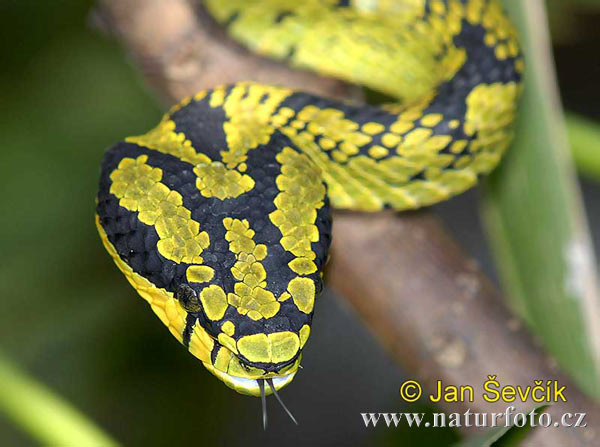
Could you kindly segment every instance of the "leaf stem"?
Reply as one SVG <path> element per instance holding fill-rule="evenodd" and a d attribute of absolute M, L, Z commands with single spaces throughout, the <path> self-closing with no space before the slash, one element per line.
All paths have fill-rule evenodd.
<path fill-rule="evenodd" d="M 18 426 L 42 444 L 65 447 L 69 446 L 86 447 L 104 447 L 117 446 L 118 444 L 70 404 L 57 395 L 44 385 L 38 382 L 12 364 L 0 352 L 0 410 Z"/>

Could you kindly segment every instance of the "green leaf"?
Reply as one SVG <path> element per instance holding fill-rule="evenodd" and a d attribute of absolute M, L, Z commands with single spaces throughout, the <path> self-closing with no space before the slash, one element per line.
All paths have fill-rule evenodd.
<path fill-rule="evenodd" d="M 455 445 L 455 447 L 486 447 L 499 446 L 506 447 L 520 445 L 520 441 L 534 428 L 527 424 L 523 427 L 516 427 L 513 420 L 513 424 L 506 426 L 500 426 L 487 429 L 482 433 Z M 547 405 L 541 405 L 530 410 L 522 413 L 528 416 L 533 410 L 538 414 L 548 407 Z"/>
<path fill-rule="evenodd" d="M 600 307 L 595 259 L 573 164 L 570 158 L 561 106 L 558 97 L 544 7 L 542 0 L 505 0 L 505 5 L 521 32 L 526 64 L 525 89 L 516 130 L 516 140 L 500 167 L 488 180 L 483 208 L 484 221 L 505 291 L 514 309 L 528 322 L 543 341 L 546 348 L 582 389 L 595 398 L 600 399 L 599 377 L 600 365 Z"/>
<path fill-rule="evenodd" d="M 573 156 L 575 162 L 580 173 L 585 176 L 595 180 L 600 181 L 600 125 L 593 121 L 574 114 L 567 114 L 567 128 Z"/>
<path fill-rule="evenodd" d="M 73 407 L 40 383 L 31 378 L 11 364 L 0 355 L 0 409 L 19 426 L 37 439 L 40 444 L 56 446 L 109 447 L 119 445 Z"/>

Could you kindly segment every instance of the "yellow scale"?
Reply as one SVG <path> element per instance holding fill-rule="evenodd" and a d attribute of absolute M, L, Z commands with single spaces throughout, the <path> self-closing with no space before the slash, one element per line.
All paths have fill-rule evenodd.
<path fill-rule="evenodd" d="M 284 134 L 294 145 L 283 147 L 275 159 L 281 165 L 273 211 L 267 218 L 281 232 L 280 246 L 294 257 L 287 266 L 296 274 L 279 297 L 266 289 L 267 273 L 262 263 L 268 255 L 267 247 L 254 241 L 255 231 L 246 219 L 222 218 L 225 236 L 236 261 L 230 272 L 237 281 L 229 294 L 218 285 L 207 285 L 198 296 L 207 319 L 219 323 L 229 306 L 256 322 L 277 316 L 283 302 L 291 299 L 298 310 L 308 315 L 313 312 L 316 292 L 313 280 L 305 277 L 318 271 L 311 244 L 318 241 L 317 213 L 324 205 L 326 190 L 333 207 L 374 212 L 386 206 L 399 210 L 416 208 L 444 200 L 475 185 L 478 176 L 494 169 L 509 144 L 521 85 L 518 81 L 475 85 L 466 98 L 466 115 L 449 120 L 441 113 L 428 112 L 440 84 L 453 78 L 468 60 L 466 51 L 454 45 L 454 37 L 461 33 L 464 21 L 485 27 L 484 43 L 500 62 L 513 58 L 517 74 L 524 70 L 515 31 L 496 0 L 443 1 L 431 0 L 426 13 L 425 0 L 353 0 L 351 8 L 336 9 L 337 1 L 248 0 L 206 0 L 205 6 L 222 23 L 238 13 L 228 29 L 232 36 L 255 51 L 271 57 L 288 59 L 292 64 L 366 86 L 397 98 L 399 102 L 383 107 L 396 118 L 389 126 L 376 122 L 359 123 L 348 118 L 341 109 L 307 104 L 298 110 L 282 105 L 294 92 L 290 89 L 246 82 L 201 92 L 174 107 L 152 131 L 125 141 L 192 163 L 198 190 L 203 197 L 223 200 L 239 197 L 255 188 L 256 180 L 246 172 L 249 152 L 269 143 L 275 131 Z M 155 228 L 159 238 L 157 249 L 166 260 L 190 264 L 185 274 L 189 283 L 209 283 L 216 272 L 203 263 L 202 252 L 214 242 L 184 206 L 182 195 L 163 184 L 161 168 L 149 166 L 147 155 L 123 158 L 111 175 L 110 191 L 128 211 L 137 212 L 139 221 Z M 276 388 L 287 385 L 299 367 L 300 353 L 310 335 L 310 327 L 305 325 L 297 332 L 258 333 L 235 339 L 236 325 L 228 320 L 214 339 L 197 321 L 190 336 L 189 349 L 209 370 L 229 386 L 245 394 L 260 395 L 257 378 L 286 377 Z M 171 115 L 197 100 L 226 113 L 223 128 L 227 146 L 216 161 L 197 151 L 185 134 L 177 132 Z M 98 222 L 104 244 L 122 272 L 181 343 L 187 314 L 170 291 L 155 287 L 120 258 Z M 298 359 L 275 374 L 240 364 L 239 355 L 255 363 L 279 363 Z M 463 139 L 433 131 L 444 120 L 451 131 L 462 130 Z M 423 173 L 421 180 L 411 180 L 417 173 Z M 210 356 L 215 346 L 219 347 L 214 359 Z"/>

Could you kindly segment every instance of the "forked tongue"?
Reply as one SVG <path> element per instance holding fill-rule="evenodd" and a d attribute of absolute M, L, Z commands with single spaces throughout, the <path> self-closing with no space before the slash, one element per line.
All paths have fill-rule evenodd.
<path fill-rule="evenodd" d="M 270 388 L 273 394 L 281 406 L 295 424 L 298 425 L 297 421 L 291 412 L 286 406 L 277 392 L 271 378 L 266 379 L 261 379 L 257 380 L 258 384 L 261 394 L 261 399 L 263 419 L 263 426 L 266 431 L 267 425 L 267 417 L 266 400 L 265 387 L 264 382 L 266 381 Z"/>

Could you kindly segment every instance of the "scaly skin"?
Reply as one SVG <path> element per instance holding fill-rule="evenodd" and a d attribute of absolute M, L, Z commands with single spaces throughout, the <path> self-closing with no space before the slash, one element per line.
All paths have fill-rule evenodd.
<path fill-rule="evenodd" d="M 315 300 L 322 287 L 321 274 L 331 239 L 330 207 L 365 211 L 413 209 L 445 200 L 473 186 L 479 176 L 493 169 L 510 143 L 523 65 L 514 31 L 496 0 L 431 0 L 377 1 L 207 0 L 204 6 L 233 36 L 256 52 L 375 89 L 398 99 L 398 103 L 378 107 L 349 104 L 283 88 L 245 82 L 204 91 L 174 107 L 153 130 L 141 136 L 127 138 L 110 149 L 103 162 L 98 196 L 97 223 L 103 242 L 120 269 L 173 334 L 221 380 L 243 394 L 260 395 L 257 379 L 272 378 L 277 389 L 291 382 L 299 366 L 302 350 L 309 336 Z"/>

